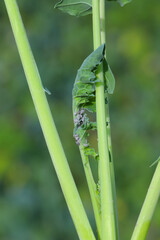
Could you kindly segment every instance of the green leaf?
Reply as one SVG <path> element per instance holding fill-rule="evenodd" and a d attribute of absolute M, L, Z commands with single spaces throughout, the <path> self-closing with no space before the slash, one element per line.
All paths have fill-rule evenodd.
<path fill-rule="evenodd" d="M 74 113 L 78 111 L 81 108 L 86 109 L 91 112 L 95 112 L 96 111 L 95 92 L 95 83 L 99 81 L 96 77 L 96 72 L 98 68 L 99 65 L 104 61 L 105 45 L 103 44 L 93 52 L 85 59 L 77 73 L 77 74 L 73 90 L 73 101 Z"/>
<path fill-rule="evenodd" d="M 73 16 L 77 16 L 77 17 L 81 16 L 85 16 L 92 13 L 92 0 L 61 0 L 55 5 L 55 9 L 56 8 L 60 10 Z M 132 1 L 133 0 L 106 0 L 109 1 L 114 1 L 118 2 L 121 6 L 123 6 L 128 3 Z"/>
<path fill-rule="evenodd" d="M 106 86 L 106 90 L 109 94 L 113 94 L 115 87 L 115 79 L 110 67 L 108 63 L 106 62 L 108 61 L 104 61 L 104 66 L 103 64 L 104 68 L 104 74 L 106 82 L 105 84 Z"/>
<path fill-rule="evenodd" d="M 109 1 L 115 1 L 119 3 L 122 7 L 128 3 L 129 3 L 133 0 L 106 0 Z"/>
<path fill-rule="evenodd" d="M 95 122 L 90 122 L 87 116 L 87 112 L 96 112 L 96 99 L 95 95 L 96 87 L 95 88 L 96 83 L 100 81 L 97 77 L 97 71 L 101 64 L 103 65 L 104 75 L 105 77 L 104 82 L 105 88 L 105 92 L 112 94 L 114 90 L 115 86 L 115 80 L 111 70 L 105 58 L 105 45 L 103 44 L 89 55 L 83 62 L 80 68 L 77 73 L 72 93 L 73 95 L 73 104 L 74 124 L 74 128 L 73 135 L 77 143 L 80 147 L 81 151 L 84 151 L 85 156 L 91 156 L 98 161 L 98 155 L 94 149 L 90 147 L 87 139 L 89 135 L 89 130 L 96 130 L 97 126 Z"/>
<path fill-rule="evenodd" d="M 90 122 L 87 116 L 87 112 L 96 112 L 96 105 L 95 90 L 96 92 L 95 84 L 100 81 L 97 77 L 96 73 L 100 65 L 104 64 L 103 65 L 105 79 L 104 80 L 105 88 L 106 92 L 112 94 L 114 90 L 115 86 L 115 80 L 112 73 L 110 68 L 104 57 L 105 53 L 105 45 L 103 44 L 89 55 L 83 62 L 80 68 L 77 73 L 72 93 L 73 95 L 73 104 L 74 124 L 74 128 L 73 135 L 77 143 L 86 156 L 91 156 L 98 161 L 98 155 L 93 147 L 92 149 L 89 144 L 87 139 L 89 135 L 89 130 L 96 130 L 97 126 L 95 122 Z"/>
<path fill-rule="evenodd" d="M 104 59 L 105 49 L 105 44 L 103 44 L 100 46 L 87 57 L 82 64 L 79 70 L 79 71 L 83 69 L 87 69 L 93 72 L 94 72 L 98 69 L 97 68 L 103 60 Z"/>
<path fill-rule="evenodd" d="M 76 142 L 80 147 L 81 151 L 84 151 L 85 156 L 91 156 L 95 159 L 97 160 L 98 159 L 98 155 L 94 149 L 95 148 L 91 148 L 88 142 L 87 138 L 89 135 L 89 130 L 96 130 L 97 127 L 95 122 L 90 122 L 86 112 L 88 111 L 91 112 L 96 112 L 95 88 L 95 84 L 99 81 L 96 76 L 96 72 L 98 68 L 99 65 L 103 63 L 104 59 L 105 47 L 105 45 L 103 44 L 93 52 L 85 59 L 77 73 L 72 93 L 73 95 L 73 104 L 74 124 L 74 128 L 73 135 L 76 141 Z"/>
<path fill-rule="evenodd" d="M 92 0 L 62 0 L 56 4 L 55 7 L 56 8 L 60 9 L 62 11 L 71 15 L 79 17 L 80 16 L 84 16 L 92 13 Z"/>
<path fill-rule="evenodd" d="M 97 160 L 99 159 L 99 157 L 98 153 L 96 153 L 95 149 L 90 147 L 85 147 L 84 150 L 85 155 L 90 156 L 91 156 Z"/>

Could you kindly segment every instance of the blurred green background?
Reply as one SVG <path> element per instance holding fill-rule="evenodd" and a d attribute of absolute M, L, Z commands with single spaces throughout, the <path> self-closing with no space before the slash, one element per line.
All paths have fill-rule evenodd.
<path fill-rule="evenodd" d="M 107 51 L 110 64 L 116 78 L 116 90 L 110 101 L 111 124 L 117 189 L 118 205 L 121 239 L 125 240 L 129 239 L 141 207 L 155 167 L 149 168 L 150 164 L 157 159 L 160 153 L 160 60 L 160 0 L 134 0 L 123 8 L 115 3 L 107 2 L 106 7 Z M 25 77 L 17 51 L 3 1 L 0 1 L 0 8 L 0 240 L 61 240 L 78 239 L 63 196 L 43 138 L 27 85 Z M 71 92 L 77 70 L 84 59 L 93 49 L 92 37 L 91 16 L 75 18 L 52 8 L 57 1 L 44 0 L 24 1 L 18 1 L 30 42 L 39 68 L 43 83 L 52 93 L 48 99 L 70 166 L 92 225 L 95 227 L 88 191 L 78 149 L 72 136 L 73 125 L 72 120 Z M 148 240 L 160 240 L 160 204 L 158 204 L 148 236 Z"/>

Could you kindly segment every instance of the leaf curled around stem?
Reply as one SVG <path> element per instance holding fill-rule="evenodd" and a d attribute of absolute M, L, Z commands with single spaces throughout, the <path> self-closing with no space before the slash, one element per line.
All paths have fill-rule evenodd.
<path fill-rule="evenodd" d="M 105 92 L 109 94 L 113 93 L 115 86 L 115 80 L 110 68 L 105 58 L 105 44 L 103 44 L 93 52 L 85 59 L 77 73 L 74 85 L 72 95 L 73 93 L 73 103 L 74 125 L 74 137 L 77 143 L 87 156 L 91 156 L 95 159 L 98 160 L 98 155 L 95 150 L 91 148 L 87 138 L 89 134 L 88 130 L 96 130 L 97 126 L 96 127 L 96 122 L 90 122 L 88 115 L 88 111 L 92 113 L 96 112 L 96 99 L 95 93 L 96 89 L 95 84 L 100 81 L 97 76 L 97 71 L 100 65 L 103 65 L 104 76 L 104 80 Z"/>

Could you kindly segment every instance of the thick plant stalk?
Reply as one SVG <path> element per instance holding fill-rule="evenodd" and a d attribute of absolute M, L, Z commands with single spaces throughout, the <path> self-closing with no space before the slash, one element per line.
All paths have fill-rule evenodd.
<path fill-rule="evenodd" d="M 112 150 L 111 133 L 110 117 L 109 110 L 109 95 L 108 98 L 108 102 L 106 105 L 106 122 L 108 123 L 106 129 L 107 129 L 108 147 L 110 154 L 111 159 L 110 160 L 110 166 L 111 176 L 112 186 L 113 194 L 114 204 L 114 208 L 115 214 L 114 212 L 115 218 L 115 223 L 117 227 L 116 229 L 117 231 L 117 238 L 115 239 L 119 240 L 119 228 L 118 217 L 117 202 L 116 189 L 115 178 L 114 169 L 113 154 Z M 106 46 L 106 42 L 105 25 L 105 2 L 104 0 L 100 0 L 100 14 L 101 32 L 101 44 L 105 43 L 105 47 Z M 105 51 L 106 52 L 106 48 Z M 106 57 L 106 53 L 105 54 Z"/>
<path fill-rule="evenodd" d="M 151 221 L 153 214 L 159 198 L 160 194 L 160 160 L 159 162 L 156 169 L 154 174 L 149 188 L 144 202 L 138 219 L 132 236 L 131 239 L 132 240 L 145 240 L 147 235 L 148 231 Z"/>
<path fill-rule="evenodd" d="M 100 68 L 97 76 L 101 82 L 96 84 L 96 103 L 97 123 L 98 141 L 99 159 L 100 157 L 99 164 L 99 172 L 101 192 L 101 202 L 102 224 L 102 240 L 106 240 L 107 239 L 112 240 L 116 240 L 116 229 L 114 213 L 113 193 L 112 188 L 112 181 L 110 169 L 109 157 L 108 144 L 106 128 L 105 104 L 104 89 L 104 83 L 103 68 Z M 93 30 L 94 46 L 94 50 L 101 45 L 101 41 L 100 20 L 100 4 L 99 0 L 92 0 L 93 18 Z"/>
<path fill-rule="evenodd" d="M 29 87 L 38 116 L 44 136 L 52 159 L 59 181 L 65 198 L 79 237 L 80 240 L 95 240 L 95 238 L 91 228 L 79 195 L 68 164 L 56 129 L 50 110 L 44 91 L 39 74 L 26 34 L 22 21 L 16 0 L 4 0 L 10 20 L 12 27 L 13 32 L 16 42 L 23 66 Z"/>
<path fill-rule="evenodd" d="M 86 177 L 89 190 L 92 203 L 94 213 L 97 229 L 99 239 L 101 239 L 101 233 L 102 235 L 101 228 L 101 216 L 100 212 L 98 199 L 97 192 L 97 188 L 94 180 L 93 177 L 89 162 L 89 158 L 84 153 L 83 147 L 84 146 L 80 145 L 80 151 L 83 164 Z"/>

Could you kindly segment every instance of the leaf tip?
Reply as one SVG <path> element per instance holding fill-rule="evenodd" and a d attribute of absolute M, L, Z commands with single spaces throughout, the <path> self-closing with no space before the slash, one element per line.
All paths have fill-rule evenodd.
<path fill-rule="evenodd" d="M 159 155 L 158 159 L 151 164 L 150 167 L 152 167 L 159 162 L 160 162 L 160 157 Z"/>
<path fill-rule="evenodd" d="M 123 7 L 127 4 L 131 2 L 133 0 L 118 0 L 118 4 L 119 3 L 121 7 Z"/>
<path fill-rule="evenodd" d="M 54 5 L 54 9 L 58 8 L 58 5 L 62 3 L 64 1 L 62 0 L 61 0 Z"/>

